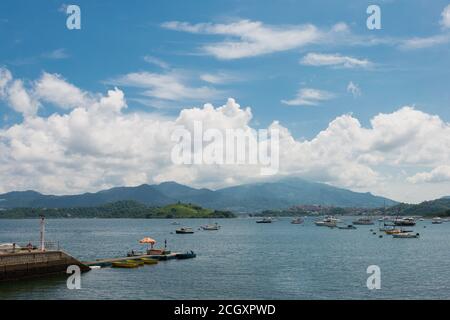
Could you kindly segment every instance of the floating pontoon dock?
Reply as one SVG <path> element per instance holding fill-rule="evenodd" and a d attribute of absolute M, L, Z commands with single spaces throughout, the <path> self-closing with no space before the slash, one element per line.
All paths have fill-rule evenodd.
<path fill-rule="evenodd" d="M 127 257 L 112 258 L 106 259 L 98 259 L 94 261 L 83 262 L 84 265 L 90 266 L 94 266 L 107 267 L 111 266 L 113 262 L 117 262 L 127 260 L 138 260 L 142 258 L 149 258 L 158 260 L 162 261 L 167 260 L 176 259 L 176 255 L 180 253 L 169 253 L 171 254 L 155 255 L 143 255 Z"/>

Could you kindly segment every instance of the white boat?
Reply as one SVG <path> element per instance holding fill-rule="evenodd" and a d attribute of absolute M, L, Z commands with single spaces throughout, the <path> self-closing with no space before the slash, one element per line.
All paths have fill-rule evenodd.
<path fill-rule="evenodd" d="M 256 223 L 272 223 L 273 221 L 274 220 L 270 217 L 266 218 L 265 218 L 258 220 L 256 220 Z"/>
<path fill-rule="evenodd" d="M 192 234 L 195 232 L 191 229 L 193 228 L 187 227 L 183 227 L 181 228 L 176 230 L 176 233 L 179 234 Z"/>
<path fill-rule="evenodd" d="M 314 223 L 318 226 L 336 227 L 338 222 L 341 220 L 334 218 L 336 217 L 330 216 L 328 216 L 323 219 L 324 220 L 317 221 Z"/>
<path fill-rule="evenodd" d="M 301 218 L 296 218 L 292 220 L 291 223 L 292 224 L 301 224 L 305 221 Z"/>
<path fill-rule="evenodd" d="M 402 233 L 392 234 L 393 238 L 417 238 L 419 237 L 419 233 L 415 233 L 414 235 L 414 233 L 406 232 L 400 232 Z"/>
<path fill-rule="evenodd" d="M 404 218 L 398 218 L 394 220 L 394 224 L 397 226 L 414 226 L 416 223 L 415 219 L 411 217 L 406 217 Z"/>
<path fill-rule="evenodd" d="M 441 218 L 439 217 L 434 217 L 432 220 L 432 224 L 442 224 L 443 222 Z"/>
<path fill-rule="evenodd" d="M 202 229 L 206 231 L 216 231 L 220 229 L 220 225 L 219 227 L 218 223 L 214 223 L 216 224 L 210 224 L 203 226 L 201 226 Z"/>

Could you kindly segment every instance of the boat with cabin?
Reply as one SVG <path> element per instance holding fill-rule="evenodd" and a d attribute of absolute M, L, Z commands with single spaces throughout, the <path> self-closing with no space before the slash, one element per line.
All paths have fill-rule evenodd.
<path fill-rule="evenodd" d="M 403 218 L 398 218 L 394 220 L 394 225 L 399 226 L 412 226 L 416 225 L 416 222 L 414 218 L 410 217 L 407 217 Z"/>
<path fill-rule="evenodd" d="M 193 234 L 194 232 L 192 228 L 188 227 L 184 227 L 180 228 L 176 230 L 176 234 Z"/>
<path fill-rule="evenodd" d="M 323 226 L 332 227 L 332 228 L 337 226 L 337 224 L 340 220 L 332 216 L 327 216 L 322 220 L 317 221 L 314 223 L 318 226 Z"/>
<path fill-rule="evenodd" d="M 266 217 L 268 218 L 259 219 L 261 220 L 256 220 L 256 223 L 272 223 L 273 221 L 274 220 L 270 217 Z"/>

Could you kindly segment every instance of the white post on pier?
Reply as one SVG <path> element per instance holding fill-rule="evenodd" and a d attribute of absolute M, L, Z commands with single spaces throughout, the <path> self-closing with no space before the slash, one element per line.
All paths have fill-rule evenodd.
<path fill-rule="evenodd" d="M 43 216 L 41 216 L 40 227 L 40 249 L 41 251 L 45 251 L 45 217 Z"/>

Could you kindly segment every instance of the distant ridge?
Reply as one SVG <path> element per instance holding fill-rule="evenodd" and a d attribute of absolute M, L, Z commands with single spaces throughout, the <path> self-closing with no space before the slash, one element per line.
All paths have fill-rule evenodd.
<path fill-rule="evenodd" d="M 149 206 L 162 206 L 180 201 L 186 203 L 194 203 L 207 208 L 225 210 L 231 210 L 237 212 L 251 212 L 269 209 L 281 209 L 296 205 L 320 205 L 346 207 L 365 207 L 370 208 L 396 205 L 396 201 L 366 193 L 359 193 L 321 183 L 313 182 L 297 178 L 284 178 L 276 181 L 246 184 L 216 190 L 198 189 L 173 182 L 166 182 L 156 185 L 145 184 L 133 187 L 117 187 L 97 192 L 63 196 L 46 195 L 33 191 L 15 191 L 0 195 L 0 208 L 30 207 L 35 208 L 61 208 L 97 206 L 112 202 L 129 200 L 136 201 Z"/>

